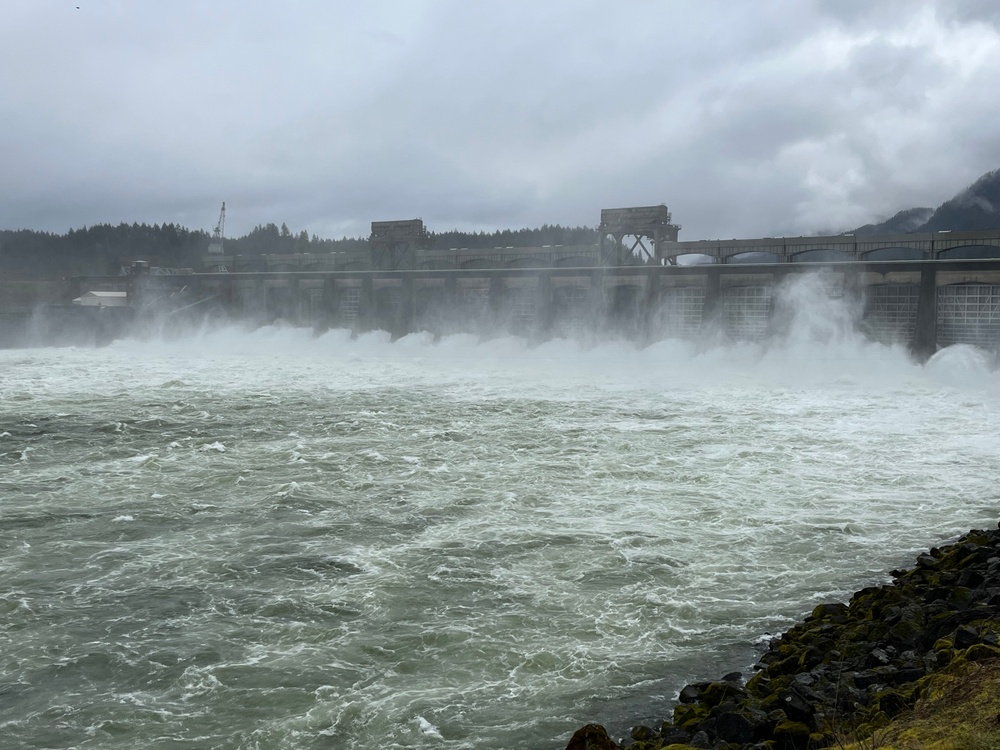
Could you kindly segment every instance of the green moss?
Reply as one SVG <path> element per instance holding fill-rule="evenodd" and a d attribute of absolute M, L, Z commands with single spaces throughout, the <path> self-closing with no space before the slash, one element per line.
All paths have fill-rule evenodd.
<path fill-rule="evenodd" d="M 958 654 L 967 661 L 980 662 L 1000 658 L 1000 648 L 984 643 L 979 643 L 971 646 Z"/>
<path fill-rule="evenodd" d="M 974 593 L 971 589 L 964 587 L 955 587 L 952 591 L 948 599 L 949 603 L 957 609 L 962 609 L 971 605 L 974 599 Z"/>
<path fill-rule="evenodd" d="M 700 695 L 701 702 L 710 707 L 714 707 L 719 705 L 728 699 L 740 696 L 744 691 L 740 688 L 725 682 L 713 682 L 706 686 Z"/>
<path fill-rule="evenodd" d="M 764 671 L 759 671 L 746 683 L 746 690 L 753 695 L 760 695 L 769 692 L 768 685 L 768 678 Z"/>
<path fill-rule="evenodd" d="M 774 728 L 773 735 L 778 742 L 787 745 L 791 745 L 794 747 L 803 748 L 807 746 L 812 732 L 811 728 L 805 723 L 785 720 L 778 723 Z"/>
<path fill-rule="evenodd" d="M 708 717 L 708 710 L 700 704 L 678 704 L 674 710 L 673 723 L 685 731 L 689 731 L 694 728 Z"/>
<path fill-rule="evenodd" d="M 948 637 L 944 637 L 938 639 L 933 646 L 933 651 L 939 651 L 950 650 L 954 648 L 954 642 L 952 638 Z"/>
<path fill-rule="evenodd" d="M 880 745 L 885 750 L 1000 750 L 1000 729 L 997 725 L 997 717 L 1000 713 L 1000 660 L 978 663 L 963 660 L 964 664 L 951 666 L 944 672 L 928 676 L 919 681 L 920 698 L 913 710 L 898 717 L 880 735 Z M 864 750 L 864 743 L 843 750 Z"/>

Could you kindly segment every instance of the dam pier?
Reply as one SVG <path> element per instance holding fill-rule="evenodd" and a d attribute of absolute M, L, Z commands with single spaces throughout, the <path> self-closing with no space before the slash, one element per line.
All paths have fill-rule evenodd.
<path fill-rule="evenodd" d="M 782 288 L 803 274 L 818 274 L 816 297 L 856 303 L 857 325 L 874 340 L 905 345 L 922 358 L 947 345 L 963 343 L 994 351 L 1000 346 L 1000 231 L 954 232 L 873 236 L 800 237 L 681 242 L 666 206 L 602 210 L 599 245 L 589 246 L 500 247 L 483 249 L 435 247 L 421 220 L 373 222 L 368 251 L 352 253 L 240 256 L 215 253 L 204 257 L 200 270 L 162 270 L 135 263 L 122 277 L 75 277 L 75 293 L 125 291 L 137 320 L 178 317 L 207 311 L 263 323 L 281 319 L 294 324 L 365 331 L 383 329 L 398 337 L 418 330 L 439 334 L 507 332 L 539 338 L 608 331 L 641 338 L 702 338 L 708 329 L 730 340 L 762 341 L 783 325 Z"/>

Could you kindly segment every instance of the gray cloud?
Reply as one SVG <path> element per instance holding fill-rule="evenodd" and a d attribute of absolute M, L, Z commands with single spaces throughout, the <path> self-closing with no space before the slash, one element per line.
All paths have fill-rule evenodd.
<path fill-rule="evenodd" d="M 1000 26 L 993 2 L 793 1 L 735 4 L 720 0 L 616 3 L 605 0 L 353 3 L 175 2 L 167 4 L 37 2 L 12 0 L 0 25 L 0 143 L 0 226 L 56 230 L 105 221 L 171 221 L 209 229 L 224 199 L 234 234 L 270 220 L 324 236 L 362 235 L 372 219 L 422 216 L 432 229 L 520 227 L 547 223 L 596 224 L 601 207 L 667 202 L 689 238 L 787 234 L 846 229 L 918 204 L 936 205 L 989 169 L 1000 167 L 1000 133 L 990 126 L 998 116 Z"/>

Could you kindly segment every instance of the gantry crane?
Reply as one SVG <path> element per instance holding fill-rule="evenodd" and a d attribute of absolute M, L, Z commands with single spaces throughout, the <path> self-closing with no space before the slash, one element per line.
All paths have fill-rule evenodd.
<path fill-rule="evenodd" d="M 209 245 L 208 252 L 214 254 L 223 254 L 224 230 L 226 206 L 223 201 L 217 225 L 214 230 L 211 243 Z"/>

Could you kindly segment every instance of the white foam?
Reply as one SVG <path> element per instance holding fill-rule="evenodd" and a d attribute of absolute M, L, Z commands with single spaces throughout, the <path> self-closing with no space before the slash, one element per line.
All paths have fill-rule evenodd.
<path fill-rule="evenodd" d="M 444 740 L 444 738 L 437 727 L 423 717 L 418 715 L 416 718 L 420 731 L 425 735 L 438 740 Z"/>

